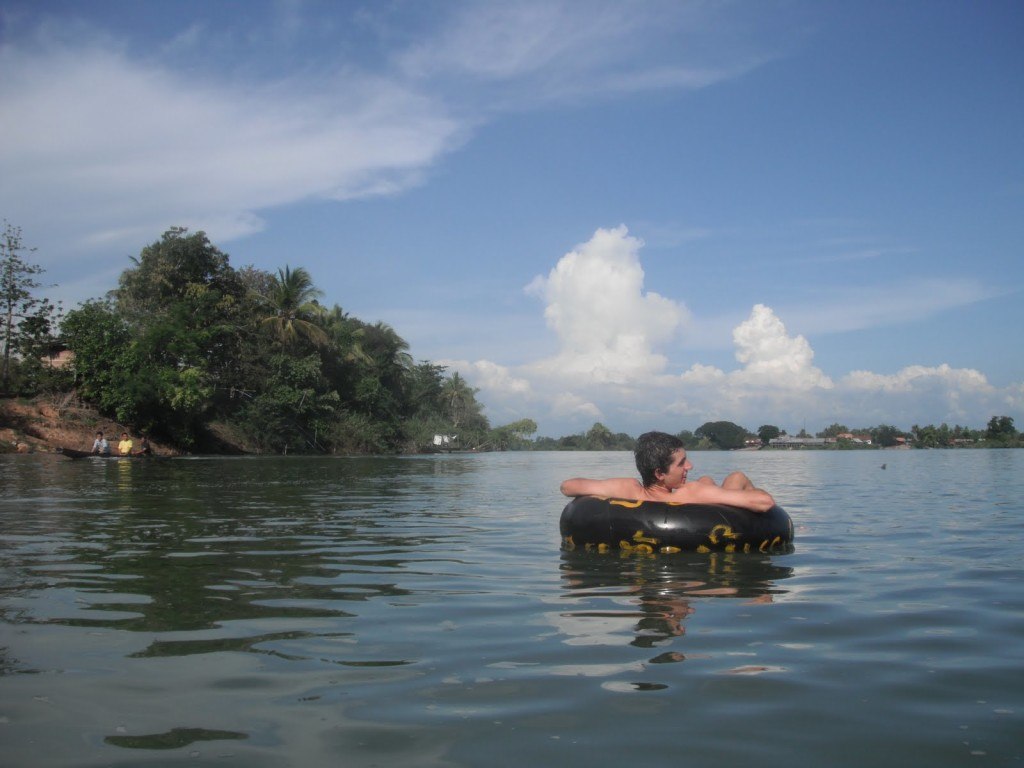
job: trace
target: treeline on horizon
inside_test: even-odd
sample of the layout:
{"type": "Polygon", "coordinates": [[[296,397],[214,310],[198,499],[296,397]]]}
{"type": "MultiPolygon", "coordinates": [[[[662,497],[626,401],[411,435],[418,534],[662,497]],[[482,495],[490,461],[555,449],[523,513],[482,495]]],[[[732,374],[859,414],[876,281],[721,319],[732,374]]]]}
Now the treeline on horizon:
{"type": "MultiPolygon", "coordinates": [[[[533,437],[538,427],[530,417],[492,428],[470,385],[457,373],[429,361],[414,362],[407,343],[386,322],[367,323],[319,300],[323,295],[305,269],[283,266],[275,274],[249,266],[239,269],[202,233],[174,227],[141,251],[104,298],[89,300],[63,315],[59,306],[36,296],[41,268],[24,261],[20,229],[7,224],[0,240],[0,301],[4,310],[1,392],[8,396],[72,394],[107,417],[189,451],[242,449],[251,452],[385,453],[448,450],[632,450],[635,438],[597,423],[587,432],[555,438],[533,437]],[[48,364],[56,349],[69,349],[75,357],[68,368],[48,364]]],[[[930,425],[903,432],[889,424],[854,430],[835,423],[816,436],[831,437],[847,433],[870,436],[873,445],[885,447],[903,442],[919,447],[1021,445],[1011,417],[993,417],[985,430],[930,425]]],[[[732,422],[719,421],[677,434],[688,448],[729,450],[768,442],[786,431],[765,424],[754,433],[732,422]]],[[[835,447],[860,447],[859,442],[838,440],[835,447]]]]}
{"type": "MultiPolygon", "coordinates": [[[[951,428],[946,424],[921,426],[915,424],[909,432],[890,425],[851,429],[836,422],[814,436],[802,429],[794,438],[834,438],[826,445],[816,447],[842,450],[847,449],[885,448],[903,445],[918,448],[1005,447],[1024,447],[1024,435],[1018,432],[1010,416],[992,417],[984,429],[972,429],[958,425],[951,428]]],[[[755,433],[730,421],[707,422],[693,431],[685,430],[675,433],[688,450],[733,450],[752,447],[768,448],[774,439],[787,436],[785,430],[773,425],[762,425],[755,433]]],[[[632,450],[636,439],[625,433],[612,433],[604,424],[596,423],[586,432],[558,438],[539,437],[531,442],[531,448],[543,450],[632,450]]]]}

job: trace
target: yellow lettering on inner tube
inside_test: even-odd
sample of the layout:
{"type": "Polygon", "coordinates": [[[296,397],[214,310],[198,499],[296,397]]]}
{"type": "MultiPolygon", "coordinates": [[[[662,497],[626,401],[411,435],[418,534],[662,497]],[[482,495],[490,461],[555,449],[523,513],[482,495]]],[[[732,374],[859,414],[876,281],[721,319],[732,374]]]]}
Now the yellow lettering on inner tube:
{"type": "Polygon", "coordinates": [[[639,508],[643,503],[653,503],[676,507],[685,505],[685,502],[667,502],[669,501],[647,502],[640,500],[607,499],[610,505],[620,506],[633,509],[639,508]]]}
{"type": "Polygon", "coordinates": [[[713,527],[709,533],[708,537],[711,543],[718,546],[720,538],[736,540],[740,536],[734,532],[729,525],[720,524],[713,527]]]}
{"type": "Polygon", "coordinates": [[[643,502],[639,500],[635,501],[621,500],[614,499],[609,501],[610,505],[620,506],[633,509],[638,508],[643,502]]]}
{"type": "Polygon", "coordinates": [[[658,544],[658,539],[649,537],[645,537],[642,530],[638,529],[633,536],[633,540],[634,542],[650,544],[658,544]]]}

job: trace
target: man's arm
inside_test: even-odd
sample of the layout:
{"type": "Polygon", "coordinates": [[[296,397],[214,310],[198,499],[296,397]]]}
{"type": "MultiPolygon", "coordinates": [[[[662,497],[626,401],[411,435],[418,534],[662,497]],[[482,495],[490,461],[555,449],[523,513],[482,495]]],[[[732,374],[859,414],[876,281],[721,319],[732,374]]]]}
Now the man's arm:
{"type": "Polygon", "coordinates": [[[629,478],[596,479],[578,478],[572,478],[561,483],[560,490],[566,496],[573,497],[591,495],[609,498],[638,499],[643,488],[637,480],[629,478]]]}
{"type": "Polygon", "coordinates": [[[773,497],[767,492],[752,486],[741,489],[721,487],[711,482],[695,482],[686,485],[676,493],[684,503],[722,504],[739,507],[762,513],[771,509],[775,504],[773,497]]]}

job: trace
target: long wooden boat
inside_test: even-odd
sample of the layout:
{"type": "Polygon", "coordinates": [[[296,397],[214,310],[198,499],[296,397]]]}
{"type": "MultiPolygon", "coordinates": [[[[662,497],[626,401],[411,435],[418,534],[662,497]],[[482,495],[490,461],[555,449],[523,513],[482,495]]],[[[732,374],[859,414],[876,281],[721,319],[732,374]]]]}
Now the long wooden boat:
{"type": "Polygon", "coordinates": [[[90,451],[85,451],[68,447],[58,447],[57,452],[71,459],[81,459],[85,458],[125,460],[126,459],[144,459],[155,458],[154,454],[136,454],[122,455],[117,453],[103,454],[94,453],[90,451]]]}

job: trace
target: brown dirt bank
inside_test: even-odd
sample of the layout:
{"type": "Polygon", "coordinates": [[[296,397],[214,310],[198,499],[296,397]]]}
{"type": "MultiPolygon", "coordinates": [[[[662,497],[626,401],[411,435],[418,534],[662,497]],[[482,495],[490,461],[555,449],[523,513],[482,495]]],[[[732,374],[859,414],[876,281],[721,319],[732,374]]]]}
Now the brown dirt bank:
{"type": "MultiPolygon", "coordinates": [[[[139,434],[129,427],[112,420],[81,404],[70,394],[30,399],[0,398],[0,453],[19,452],[27,453],[54,452],[63,447],[90,450],[96,432],[102,430],[115,446],[121,432],[127,432],[136,442],[139,434]]],[[[203,452],[216,453],[245,453],[245,447],[214,426],[211,430],[211,445],[203,452]]],[[[155,453],[162,455],[179,455],[184,452],[177,447],[150,439],[155,453]]]]}

